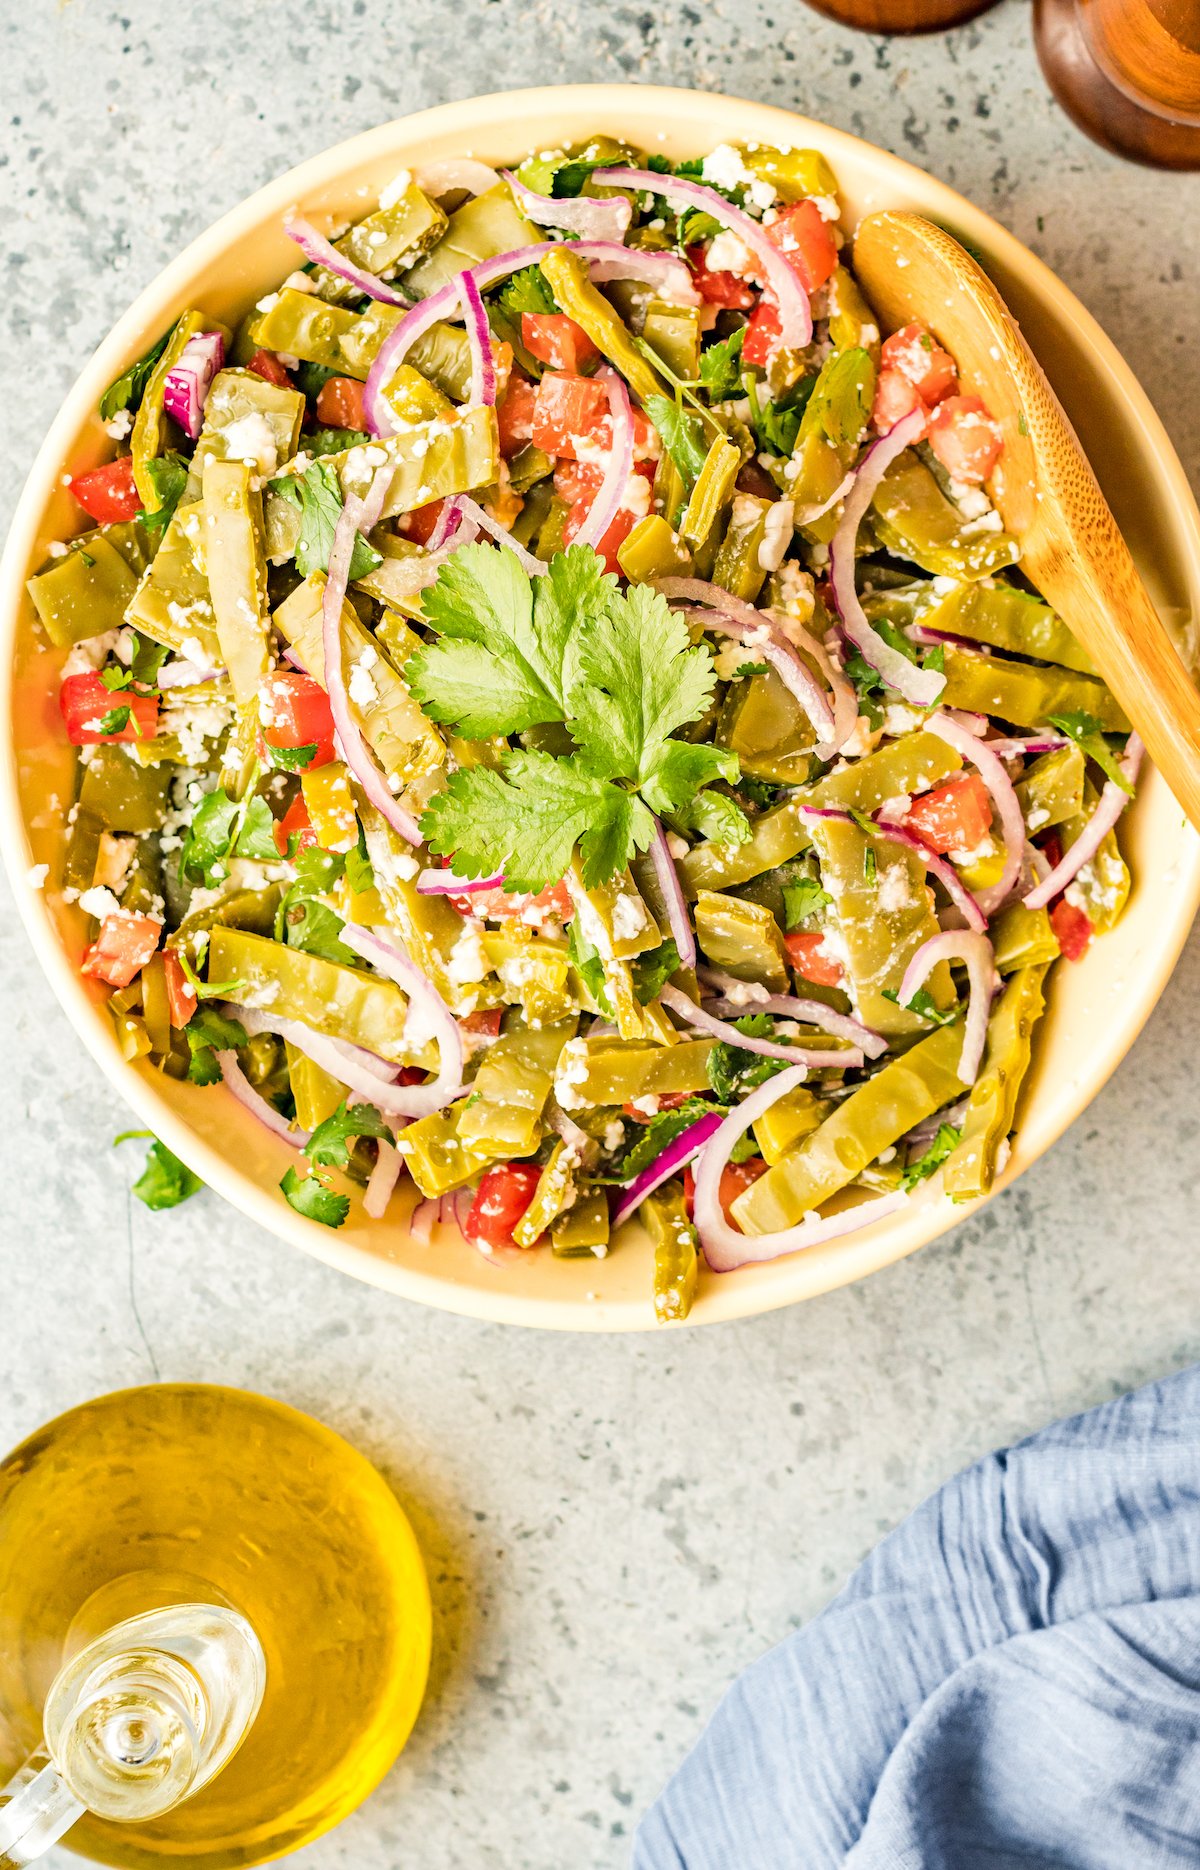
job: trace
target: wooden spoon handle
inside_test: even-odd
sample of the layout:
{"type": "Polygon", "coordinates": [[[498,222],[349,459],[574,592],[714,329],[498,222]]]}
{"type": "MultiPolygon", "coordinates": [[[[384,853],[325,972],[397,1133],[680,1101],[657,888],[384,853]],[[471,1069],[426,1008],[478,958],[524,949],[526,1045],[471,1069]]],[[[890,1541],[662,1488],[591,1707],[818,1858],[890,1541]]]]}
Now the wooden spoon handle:
{"type": "Polygon", "coordinates": [[[995,286],[971,256],[944,230],[910,212],[885,210],[866,217],[855,235],[854,262],[860,281],[887,329],[915,321],[927,327],[956,359],[965,387],[980,394],[1000,426],[1005,444],[990,491],[1007,528],[1022,542],[1021,568],[1068,624],[1110,686],[1189,819],[1200,830],[1200,695],[1152,602],[1089,462],[1051,386],[995,286]]]}

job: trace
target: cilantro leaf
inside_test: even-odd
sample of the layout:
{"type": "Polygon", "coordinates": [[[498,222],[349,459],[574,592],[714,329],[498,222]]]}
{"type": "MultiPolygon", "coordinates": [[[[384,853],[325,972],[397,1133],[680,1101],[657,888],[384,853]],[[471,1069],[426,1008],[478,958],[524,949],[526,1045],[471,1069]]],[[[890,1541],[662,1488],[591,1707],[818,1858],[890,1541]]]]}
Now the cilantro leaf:
{"type": "Polygon", "coordinates": [[[159,672],[169,653],[169,648],[135,632],[135,644],[130,667],[130,674],[133,681],[141,687],[152,688],[156,686],[159,672]]]}
{"type": "Polygon", "coordinates": [[[603,610],[615,594],[616,582],[589,547],[573,547],[555,556],[536,590],[513,554],[474,544],[460,549],[440,568],[436,582],[422,594],[422,609],[441,640],[414,653],[405,668],[411,690],[436,722],[457,724],[464,737],[478,739],[522,732],[528,727],[568,719],[566,692],[573,676],[574,646],[584,619],[603,610]]]}
{"type": "Polygon", "coordinates": [[[574,917],[568,926],[567,939],[567,952],[569,961],[579,975],[596,1006],[606,1018],[613,1018],[613,1009],[609,998],[603,964],[598,951],[583,933],[579,917],[574,917]]]}
{"type": "Polygon", "coordinates": [[[125,408],[136,410],[140,404],[150,377],[172,334],[169,328],[148,350],[109,385],[100,399],[99,413],[102,420],[108,421],[125,408]]]}
{"type": "Polygon", "coordinates": [[[185,491],[189,473],[189,463],[175,451],[169,451],[166,455],[152,459],[145,463],[145,470],[158,496],[159,506],[153,511],[143,510],[138,516],[144,526],[153,531],[165,531],[185,491]]]}
{"type": "Polygon", "coordinates": [[[103,734],[119,734],[125,729],[131,718],[131,707],[126,704],[107,711],[101,716],[97,724],[98,731],[103,734]]]}
{"type": "Polygon", "coordinates": [[[347,966],[355,965],[356,955],[339,939],[345,922],[328,905],[312,897],[300,897],[288,904],[283,915],[285,937],[288,945],[347,966]]]}
{"type": "MultiPolygon", "coordinates": [[[[316,570],[327,571],[335,530],[344,505],[336,468],[326,459],[314,460],[301,477],[289,476],[272,482],[272,489],[300,509],[301,521],[295,551],[296,567],[305,578],[316,570]]],[[[349,571],[350,582],[362,577],[376,568],[383,560],[361,533],[356,533],[349,571]]]]}
{"type": "Polygon", "coordinates": [[[738,779],[739,760],[730,750],[705,743],[694,743],[668,738],[658,750],[642,778],[641,791],[653,810],[660,813],[671,813],[687,805],[711,780],[722,779],[732,783],[738,779]]]}
{"type": "Polygon", "coordinates": [[[933,1174],[951,1155],[961,1139],[961,1129],[942,1122],[938,1128],[933,1142],[923,1154],[908,1164],[904,1171],[901,1182],[902,1189],[906,1193],[933,1174]]]}
{"type": "Polygon", "coordinates": [[[938,1007],[925,987],[916,990],[907,1002],[901,1002],[896,989],[885,988],[881,990],[884,997],[914,1013],[935,1026],[948,1026],[954,1024],[962,1014],[962,1006],[955,1004],[944,1010],[938,1007]]]}
{"type": "Polygon", "coordinates": [[[294,381],[306,398],[315,398],[328,380],[337,373],[333,368],[321,365],[305,360],[301,360],[293,372],[294,381]]]}
{"type": "Polygon", "coordinates": [[[288,771],[304,771],[310,766],[317,753],[317,741],[302,746],[292,747],[266,746],[265,752],[270,764],[277,769],[288,771]]]}
{"type": "MultiPolygon", "coordinates": [[[[142,1173],[132,1186],[132,1193],[152,1211],[168,1210],[189,1198],[203,1187],[202,1181],[161,1141],[154,1139],[150,1144],[142,1173]]],[[[115,1140],[121,1141],[127,1136],[151,1134],[147,1132],[128,1132],[115,1140]]]]}
{"type": "Polygon", "coordinates": [[[1102,723],[1095,717],[1084,711],[1069,711],[1058,715],[1048,716],[1050,723],[1076,743],[1085,755],[1097,764],[1109,779],[1129,795],[1133,794],[1133,786],[1121,771],[1117,757],[1105,735],[1102,723]]]}
{"type": "Polygon", "coordinates": [[[734,679],[747,679],[753,676],[770,673],[770,665],[762,662],[749,662],[739,666],[734,672],[734,679]]]}
{"type": "Polygon", "coordinates": [[[200,1006],[184,1029],[190,1053],[188,1079],[204,1086],[217,1082],[221,1075],[215,1056],[216,1051],[234,1050],[248,1043],[246,1031],[240,1022],[227,1017],[210,1006],[200,1006]]]}
{"type": "Polygon", "coordinates": [[[727,794],[711,789],[703,789],[692,800],[669,815],[671,826],[681,832],[692,831],[709,841],[726,845],[736,845],[746,842],[751,836],[750,824],[740,806],[727,794]]]}
{"type": "Polygon", "coordinates": [[[516,323],[519,329],[522,313],[539,315],[551,314],[558,310],[552,291],[539,265],[535,264],[521,269],[512,275],[495,295],[495,301],[501,312],[516,323]]]}
{"type": "Polygon", "coordinates": [[[118,663],[111,663],[100,670],[100,678],[105,688],[111,692],[116,692],[128,688],[133,680],[132,671],[123,667],[118,663]]]}
{"type": "Polygon", "coordinates": [[[480,877],[502,865],[509,890],[535,892],[564,876],[575,846],[579,844],[585,885],[593,888],[626,866],[635,850],[647,849],[653,834],[653,820],[641,799],[575,761],[529,750],[506,755],[502,773],[485,768],[461,769],[450,776],[446,790],[432,799],[421,822],[422,834],[437,855],[454,855],[456,868],[464,877],[480,877]]]}
{"type": "Polygon", "coordinates": [[[338,1228],[343,1224],[349,1211],[349,1197],[331,1191],[317,1176],[301,1178],[294,1167],[288,1167],[279,1185],[281,1191],[292,1208],[305,1217],[332,1228],[338,1228]]]}
{"type": "Polygon", "coordinates": [[[631,961],[631,974],[635,996],[640,1004],[650,1004],[679,968],[680,958],[676,944],[671,938],[656,948],[639,954],[631,961]]]}
{"type": "Polygon", "coordinates": [[[718,1105],[694,1095],[673,1109],[659,1112],[644,1126],[640,1126],[635,1140],[614,1167],[613,1174],[618,1181],[630,1182],[660,1156],[670,1143],[701,1118],[718,1112],[718,1105]]]}
{"type": "Polygon", "coordinates": [[[782,885],[786,932],[793,932],[812,916],[831,903],[832,898],[814,878],[802,876],[782,885]]]}
{"type": "Polygon", "coordinates": [[[266,800],[259,795],[252,795],[249,799],[234,841],[233,852],[235,856],[266,862],[278,861],[279,853],[274,834],[275,821],[266,800]]]}
{"type": "Polygon", "coordinates": [[[240,801],[231,800],[223,786],[218,786],[200,801],[186,834],[180,856],[180,873],[183,878],[198,878],[208,887],[213,887],[227,876],[226,858],[237,856],[262,861],[278,861],[279,854],[274,835],[275,821],[265,800],[252,792],[240,801]]]}
{"type": "Polygon", "coordinates": [[[707,346],[700,354],[700,381],[713,401],[723,401],[735,395],[740,385],[741,356],[745,333],[745,326],[737,329],[730,337],[707,346]]]}
{"type": "MultiPolygon", "coordinates": [[[[689,765],[697,773],[707,765],[707,777],[730,776],[729,759],[721,750],[678,742],[679,756],[666,745],[674,730],[699,718],[707,708],[717,679],[711,656],[704,647],[692,647],[684,620],[650,585],[636,585],[594,620],[578,641],[579,680],[572,691],[572,732],[596,773],[643,783],[656,775],[665,810],[683,801],[670,794],[679,781],[678,763],[689,756],[701,755],[689,765]]],[[[697,777],[693,789],[704,781],[697,777]]]]}
{"type": "MultiPolygon", "coordinates": [[[[746,1091],[789,1067],[785,1061],[767,1058],[724,1041],[717,1041],[706,1061],[706,1072],[710,1086],[722,1102],[731,1105],[739,1101],[746,1091]]],[[[737,1019],[732,1023],[747,1036],[772,1039],[775,1030],[773,1020],[766,1013],[756,1013],[737,1019]]]]}
{"type": "Polygon", "coordinates": [[[394,1135],[376,1107],[367,1103],[356,1103],[349,1108],[344,1098],[335,1112],[316,1126],[303,1152],[314,1165],[335,1167],[344,1169],[348,1166],[351,1141],[359,1137],[370,1137],[391,1142],[394,1135]]]}
{"type": "Polygon", "coordinates": [[[374,887],[375,883],[374,871],[366,850],[361,825],[359,831],[359,846],[345,854],[345,876],[350,889],[356,893],[364,893],[374,887]]]}
{"type": "Polygon", "coordinates": [[[688,490],[694,485],[703,468],[708,452],[703,423],[694,412],[681,408],[676,402],[662,395],[651,395],[644,399],[644,408],[688,490]]]}

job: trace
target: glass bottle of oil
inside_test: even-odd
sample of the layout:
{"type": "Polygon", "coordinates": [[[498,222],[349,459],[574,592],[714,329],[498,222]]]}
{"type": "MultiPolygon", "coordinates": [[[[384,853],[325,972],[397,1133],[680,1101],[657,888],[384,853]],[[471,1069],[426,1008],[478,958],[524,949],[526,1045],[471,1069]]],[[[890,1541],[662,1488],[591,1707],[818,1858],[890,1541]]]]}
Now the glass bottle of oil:
{"type": "Polygon", "coordinates": [[[215,1870],[256,1863],[301,1847],[354,1810],[385,1773],[412,1730],[427,1680],[431,1625],[428,1587],[417,1543],[401,1508],[375,1469],[335,1433],[284,1405],[236,1391],[201,1385],[158,1385],[99,1398],[39,1430],[0,1464],[0,1783],[49,1759],[88,1807],[65,1838],[69,1847],[101,1862],[148,1870],[169,1859],[215,1870]],[[123,1786],[108,1796],[66,1758],[73,1736],[114,1748],[122,1764],[164,1773],[163,1733],[184,1757],[181,1801],[162,1811],[130,1805],[123,1786]],[[210,1710],[224,1710],[227,1727],[204,1738],[187,1693],[211,1676],[210,1710]],[[138,1631],[149,1662],[141,1667],[128,1631],[138,1631]],[[132,1681],[135,1702],[120,1701],[132,1681]]]}

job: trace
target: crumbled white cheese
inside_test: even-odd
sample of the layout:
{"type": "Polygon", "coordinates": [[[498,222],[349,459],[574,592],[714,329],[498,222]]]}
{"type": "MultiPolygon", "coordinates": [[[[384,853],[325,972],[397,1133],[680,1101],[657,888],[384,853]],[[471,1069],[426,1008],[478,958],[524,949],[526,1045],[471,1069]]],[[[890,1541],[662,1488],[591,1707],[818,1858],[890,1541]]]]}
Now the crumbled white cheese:
{"type": "Polygon", "coordinates": [[[42,863],[31,866],[26,873],[26,880],[29,887],[36,890],[43,890],[49,874],[49,864],[42,863]]]}
{"type": "Polygon", "coordinates": [[[612,932],[615,940],[628,941],[636,938],[646,930],[649,920],[645,906],[637,899],[626,894],[619,894],[614,903],[612,913],[612,932]]]}
{"type": "Polygon", "coordinates": [[[619,1118],[609,1119],[605,1126],[602,1139],[605,1150],[613,1154],[624,1142],[625,1128],[624,1124],[619,1118]]]}
{"type": "Polygon", "coordinates": [[[369,708],[379,700],[378,688],[370,672],[372,665],[379,659],[373,647],[367,646],[351,667],[348,685],[348,693],[351,700],[362,709],[369,708]]]}
{"type": "Polygon", "coordinates": [[[99,920],[108,916],[121,914],[121,905],[110,889],[103,886],[93,886],[78,896],[79,906],[88,914],[99,920]]]}
{"type": "Polygon", "coordinates": [[[912,899],[909,873],[905,863],[898,862],[879,870],[877,879],[876,903],[880,913],[897,913],[909,907],[912,899]]]}
{"type": "Polygon", "coordinates": [[[779,569],[792,540],[794,529],[794,502],[789,499],[782,499],[773,503],[768,509],[764,518],[764,528],[757,556],[758,565],[761,570],[771,573],[779,569]]]}
{"type": "Polygon", "coordinates": [[[739,151],[730,144],[720,144],[703,161],[701,173],[704,182],[713,186],[731,191],[740,186],[748,186],[756,179],[752,171],[747,168],[739,151]]]}
{"type": "Polygon", "coordinates": [[[652,1117],[658,1113],[660,1106],[660,1097],[648,1094],[630,1099],[632,1109],[645,1116],[652,1117]]]}
{"type": "Polygon", "coordinates": [[[385,211],[395,205],[412,188],[413,178],[411,170],[402,167],[379,193],[379,208],[385,211]]]}
{"type": "Polygon", "coordinates": [[[755,261],[750,251],[735,233],[723,229],[712,241],[709,247],[705,262],[708,272],[727,272],[743,278],[748,276],[754,271],[755,261]]]}
{"type": "Polygon", "coordinates": [[[131,431],[133,424],[133,414],[127,407],[116,412],[114,416],[103,425],[107,433],[115,439],[120,440],[125,438],[131,431]]]}

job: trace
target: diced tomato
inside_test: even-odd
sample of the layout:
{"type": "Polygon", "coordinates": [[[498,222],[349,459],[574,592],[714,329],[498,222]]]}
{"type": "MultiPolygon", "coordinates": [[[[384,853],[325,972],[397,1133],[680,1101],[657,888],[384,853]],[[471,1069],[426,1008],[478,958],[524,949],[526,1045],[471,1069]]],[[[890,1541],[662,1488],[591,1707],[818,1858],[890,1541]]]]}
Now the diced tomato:
{"type": "MultiPolygon", "coordinates": [[[[596,553],[603,560],[606,571],[619,574],[620,568],[617,552],[641,516],[623,505],[617,511],[601,538],[593,544],[596,553]]],[[[564,523],[562,536],[564,547],[574,540],[591,511],[592,499],[588,497],[576,503],[571,509],[564,523]]]]}
{"type": "Polygon", "coordinates": [[[132,456],[125,455],[71,479],[70,490],[76,500],[93,519],[102,524],[131,520],[142,510],[143,503],[134,481],[132,456]]]}
{"type": "Polygon", "coordinates": [[[275,842],[281,856],[285,857],[316,845],[318,841],[303,795],[298,793],[281,820],[275,822],[274,831],[275,842]],[[295,841],[294,852],[288,852],[294,837],[295,841]]]}
{"type": "Polygon", "coordinates": [[[554,369],[578,374],[583,366],[596,360],[601,354],[585,330],[571,318],[562,314],[523,313],[521,322],[523,344],[531,354],[554,369]]]}
{"type": "Polygon", "coordinates": [[[742,351],[742,362],[763,369],[768,365],[780,337],[781,327],[777,306],[773,299],[764,295],[751,315],[746,325],[742,351]]]}
{"type": "MultiPolygon", "coordinates": [[[[728,1221],[733,1203],[742,1193],[766,1172],[768,1166],[762,1158],[756,1157],[737,1164],[727,1164],[721,1175],[718,1192],[720,1204],[728,1221]]],[[[684,1201],[689,1218],[693,1216],[694,1206],[695,1178],[692,1166],[688,1165],[683,1172],[684,1201]]]]}
{"type": "Polygon", "coordinates": [[[838,251],[832,224],[826,221],[813,200],[804,199],[782,210],[775,221],[762,229],[766,237],[781,253],[807,292],[814,292],[831,278],[836,267],[838,251]]]}
{"type": "Polygon", "coordinates": [[[290,374],[278,356],[269,350],[258,349],[249,361],[247,368],[265,380],[281,387],[292,387],[290,374]]]}
{"type": "Polygon", "coordinates": [[[608,399],[603,385],[591,379],[563,372],[555,373],[547,372],[542,378],[535,395],[531,438],[534,444],[548,453],[575,458],[577,441],[594,439],[602,419],[608,412],[608,399]]]}
{"type": "Polygon", "coordinates": [[[872,423],[878,433],[885,434],[900,420],[917,410],[924,411],[928,428],[928,413],[917,391],[908,378],[896,370],[884,368],[880,373],[877,381],[872,413],[872,423]]]}
{"type": "Polygon", "coordinates": [[[632,1102],[626,1102],[623,1106],[623,1114],[633,1121],[645,1124],[652,1120],[652,1115],[678,1108],[688,1102],[693,1093],[662,1093],[655,1096],[654,1101],[658,1109],[652,1113],[645,1112],[632,1102]]]}
{"type": "Polygon", "coordinates": [[[407,537],[420,545],[426,545],[436,528],[445,503],[442,498],[408,512],[399,522],[399,530],[407,537]]]}
{"type": "Polygon", "coordinates": [[[168,948],[163,950],[163,964],[170,1023],[174,1028],[181,1028],[187,1025],[197,1008],[198,1002],[195,991],[187,979],[178,955],[173,949],[168,948]]]}
{"type": "Polygon", "coordinates": [[[957,372],[954,360],[921,325],[913,323],[888,336],[881,346],[882,372],[896,371],[911,384],[927,407],[931,408],[956,391],[958,386],[957,372]]]}
{"type": "Polygon", "coordinates": [[[686,259],[692,271],[696,287],[705,302],[727,308],[746,310],[754,304],[754,295],[748,282],[732,272],[718,270],[708,271],[706,246],[698,244],[685,249],[686,259]]]}
{"type": "Polygon", "coordinates": [[[914,832],[933,850],[940,853],[974,851],[985,839],[992,823],[992,806],[990,796],[980,775],[974,772],[956,776],[926,793],[916,796],[903,820],[904,826],[914,832]]]}
{"type": "Polygon", "coordinates": [[[509,1162],[489,1169],[482,1177],[464,1228],[465,1237],[477,1244],[498,1247],[511,1244],[513,1229],[531,1204],[541,1172],[535,1164],[527,1162],[509,1162]]]}
{"type": "Polygon", "coordinates": [[[954,480],[970,484],[982,484],[991,473],[1003,447],[1001,432],[980,397],[959,395],[949,397],[938,405],[931,418],[928,438],[931,450],[954,480]]]}
{"type": "Polygon", "coordinates": [[[83,672],[65,677],[60,687],[59,702],[68,737],[73,745],[82,746],[153,738],[157,727],[159,702],[156,696],[145,697],[134,695],[130,690],[110,691],[97,673],[83,672]],[[115,711],[129,709],[125,724],[117,731],[103,732],[98,724],[115,711]]]}
{"type": "Polygon", "coordinates": [[[1094,933],[1094,927],[1086,912],[1063,897],[1051,909],[1049,919],[1063,955],[1070,961],[1079,961],[1087,951],[1094,933]]]}
{"type": "Polygon", "coordinates": [[[101,980],[114,987],[126,987],[156,952],[163,925],[160,921],[149,917],[120,913],[105,916],[101,921],[97,939],[86,951],[81,967],[81,973],[101,980]]]}
{"type": "Polygon", "coordinates": [[[537,389],[527,378],[514,371],[504,394],[497,403],[497,417],[501,455],[506,460],[510,459],[532,440],[537,389]]]}
{"type": "Polygon", "coordinates": [[[262,740],[267,749],[293,750],[314,745],[315,751],[304,770],[326,764],[334,758],[334,725],[327,693],[313,677],[300,671],[276,670],[261,685],[258,696],[262,740]]]}
{"type": "Polygon", "coordinates": [[[481,1035],[492,1038],[499,1036],[505,1008],[498,1006],[491,1008],[484,1008],[460,1017],[457,1022],[461,1030],[470,1034],[481,1035]]]}
{"type": "Polygon", "coordinates": [[[838,957],[826,949],[826,937],[822,931],[797,930],[786,935],[784,939],[792,966],[804,979],[819,985],[840,986],[844,978],[844,970],[838,957]]]}
{"type": "Polygon", "coordinates": [[[534,928],[546,920],[568,923],[574,912],[574,906],[565,881],[559,881],[534,894],[525,892],[510,892],[500,888],[489,891],[455,895],[448,899],[460,914],[492,920],[504,920],[522,916],[534,928]]]}
{"type": "Polygon", "coordinates": [[[562,460],[557,463],[554,474],[554,488],[557,495],[572,506],[592,499],[599,488],[603,477],[603,470],[597,463],[562,460]]]}
{"type": "Polygon", "coordinates": [[[330,427],[362,431],[366,428],[363,400],[364,384],[356,379],[345,376],[331,376],[322,386],[315,401],[315,412],[319,422],[330,427]]]}
{"type": "Polygon", "coordinates": [[[398,1068],[395,1074],[394,1082],[402,1087],[426,1083],[429,1075],[421,1067],[411,1066],[398,1068]]]}

